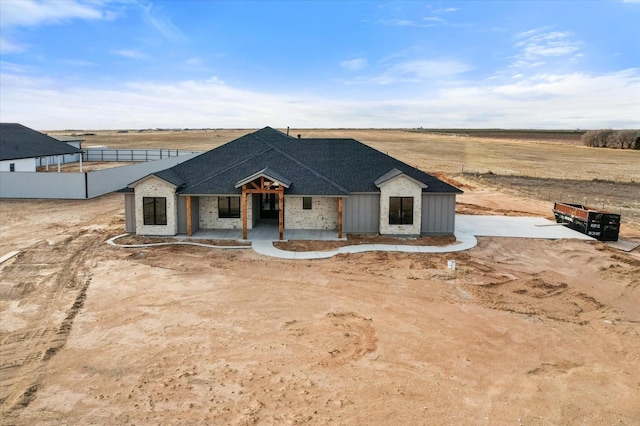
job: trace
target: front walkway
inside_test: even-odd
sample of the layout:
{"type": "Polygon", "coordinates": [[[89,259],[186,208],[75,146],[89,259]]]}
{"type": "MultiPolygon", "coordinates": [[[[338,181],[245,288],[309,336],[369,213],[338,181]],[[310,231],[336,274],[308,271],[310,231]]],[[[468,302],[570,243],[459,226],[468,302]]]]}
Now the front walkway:
{"type": "Polygon", "coordinates": [[[323,259],[332,257],[339,254],[348,254],[369,252],[376,251],[393,252],[414,253],[442,253],[462,251],[470,249],[476,246],[478,240],[472,235],[455,233],[457,243],[445,246],[421,246],[411,245],[371,244],[353,245],[341,247],[335,250],[327,251],[313,251],[297,252],[281,250],[273,246],[273,241],[253,241],[252,246],[253,250],[262,255],[284,259],[294,259],[298,260],[311,259],[323,259]]]}
{"type": "MultiPolygon", "coordinates": [[[[273,246],[273,242],[278,240],[278,228],[268,224],[260,224],[248,232],[248,238],[252,243],[251,248],[259,254],[284,259],[320,259],[329,258],[339,254],[358,253],[377,251],[415,253],[442,253],[464,251],[477,246],[476,236],[548,239],[570,239],[593,240],[592,238],[543,218],[533,217],[484,216],[456,215],[456,243],[446,246],[425,246],[378,244],[351,245],[328,251],[318,251],[296,252],[281,250],[273,246]]],[[[227,239],[241,241],[242,230],[199,230],[187,241],[179,241],[185,235],[178,235],[177,242],[123,246],[114,242],[125,234],[111,238],[107,243],[121,247],[139,247],[178,244],[190,244],[222,249],[250,248],[247,246],[217,246],[194,242],[200,239],[220,240],[227,239]]],[[[285,240],[338,240],[336,231],[306,230],[285,230],[285,240]]]]}

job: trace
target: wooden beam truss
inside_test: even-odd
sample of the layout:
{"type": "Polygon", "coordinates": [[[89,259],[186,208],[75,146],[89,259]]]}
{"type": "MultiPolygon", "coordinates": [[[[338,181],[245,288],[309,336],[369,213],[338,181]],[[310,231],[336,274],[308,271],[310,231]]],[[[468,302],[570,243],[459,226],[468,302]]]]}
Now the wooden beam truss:
{"type": "Polygon", "coordinates": [[[243,185],[242,186],[241,208],[242,212],[243,239],[247,240],[248,234],[247,211],[248,211],[247,198],[248,194],[278,194],[279,211],[278,218],[279,239],[283,241],[284,229],[284,216],[283,212],[284,206],[284,187],[271,180],[267,179],[262,175],[260,178],[243,185]]]}

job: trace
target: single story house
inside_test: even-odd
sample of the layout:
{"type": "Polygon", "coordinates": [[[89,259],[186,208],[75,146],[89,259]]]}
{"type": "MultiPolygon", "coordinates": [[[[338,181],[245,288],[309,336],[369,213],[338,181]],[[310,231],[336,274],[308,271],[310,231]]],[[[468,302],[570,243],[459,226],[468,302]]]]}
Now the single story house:
{"type": "Polygon", "coordinates": [[[65,156],[74,155],[78,162],[81,158],[81,149],[29,128],[17,123],[0,123],[0,172],[36,172],[36,167],[44,161],[47,165],[57,163],[58,167],[65,156]]]}
{"type": "Polygon", "coordinates": [[[221,229],[242,229],[242,237],[246,240],[248,230],[263,220],[277,221],[281,240],[285,229],[310,229],[335,230],[339,238],[345,233],[375,233],[401,236],[454,234],[456,197],[462,191],[432,176],[353,139],[296,138],[267,126],[168,169],[151,174],[130,184],[125,191],[125,231],[143,235],[171,236],[178,234],[191,235],[198,230],[221,229]]]}

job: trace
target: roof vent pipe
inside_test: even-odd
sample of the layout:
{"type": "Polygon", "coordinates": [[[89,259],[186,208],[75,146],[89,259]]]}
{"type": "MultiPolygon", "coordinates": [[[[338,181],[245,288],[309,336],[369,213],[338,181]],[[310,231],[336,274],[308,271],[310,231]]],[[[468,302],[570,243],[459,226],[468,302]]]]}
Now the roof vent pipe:
{"type": "Polygon", "coordinates": [[[301,139],[301,134],[296,135],[298,136],[298,139],[301,139]]]}
{"type": "Polygon", "coordinates": [[[289,127],[287,127],[287,133],[286,133],[288,137],[289,135],[289,127]]]}

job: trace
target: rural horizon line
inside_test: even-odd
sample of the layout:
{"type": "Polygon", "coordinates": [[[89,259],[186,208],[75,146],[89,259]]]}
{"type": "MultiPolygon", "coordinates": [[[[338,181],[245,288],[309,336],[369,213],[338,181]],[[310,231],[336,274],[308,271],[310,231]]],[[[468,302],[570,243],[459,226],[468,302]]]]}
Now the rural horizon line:
{"type": "MultiPolygon", "coordinates": [[[[288,128],[292,130],[413,130],[436,131],[518,131],[541,132],[582,132],[592,130],[599,130],[600,128],[514,128],[503,127],[472,128],[454,127],[449,128],[415,127],[293,127],[289,126],[288,128]]],[[[271,127],[275,129],[285,129],[288,127],[260,126],[262,127],[194,127],[140,128],[105,128],[67,129],[43,129],[40,131],[47,132],[110,131],[177,131],[200,130],[251,130],[260,129],[266,127],[271,127]]]]}

